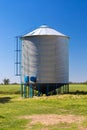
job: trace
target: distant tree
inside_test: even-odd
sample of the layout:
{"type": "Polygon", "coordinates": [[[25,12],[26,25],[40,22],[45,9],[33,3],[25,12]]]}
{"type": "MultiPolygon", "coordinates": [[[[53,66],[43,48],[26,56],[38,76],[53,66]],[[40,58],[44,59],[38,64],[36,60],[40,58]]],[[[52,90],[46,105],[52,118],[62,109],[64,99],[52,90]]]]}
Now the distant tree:
{"type": "Polygon", "coordinates": [[[6,85],[10,83],[10,79],[5,79],[7,78],[3,79],[3,83],[6,85]]]}
{"type": "Polygon", "coordinates": [[[69,81],[69,84],[72,84],[74,82],[69,81]]]}
{"type": "Polygon", "coordinates": [[[87,81],[84,82],[87,84],[87,81]]]}

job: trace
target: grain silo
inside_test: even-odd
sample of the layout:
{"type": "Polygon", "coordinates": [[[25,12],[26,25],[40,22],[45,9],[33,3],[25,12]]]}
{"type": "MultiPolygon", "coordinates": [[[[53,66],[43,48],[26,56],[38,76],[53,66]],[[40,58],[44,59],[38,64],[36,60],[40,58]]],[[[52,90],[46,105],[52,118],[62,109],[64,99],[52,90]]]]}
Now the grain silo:
{"type": "MultiPolygon", "coordinates": [[[[26,95],[26,86],[28,86],[30,97],[32,97],[33,90],[37,90],[38,91],[38,95],[40,95],[40,93],[44,93],[47,95],[51,92],[63,87],[63,91],[67,92],[68,91],[66,87],[64,88],[69,82],[69,66],[68,47],[68,43],[69,37],[45,25],[42,25],[37,29],[21,37],[22,43],[22,49],[21,54],[22,52],[21,65],[21,76],[22,90],[25,97],[26,95]]],[[[59,93],[59,90],[58,91],[59,93]]]]}

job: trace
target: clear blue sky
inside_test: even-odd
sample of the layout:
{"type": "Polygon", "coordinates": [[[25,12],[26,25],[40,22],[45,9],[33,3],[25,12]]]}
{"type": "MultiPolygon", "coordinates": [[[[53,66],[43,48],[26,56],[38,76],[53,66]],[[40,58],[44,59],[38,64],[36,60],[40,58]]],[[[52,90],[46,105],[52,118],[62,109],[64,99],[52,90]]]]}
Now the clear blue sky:
{"type": "Polygon", "coordinates": [[[13,82],[17,82],[20,78],[14,76],[14,52],[15,36],[29,32],[33,29],[34,29],[43,24],[46,24],[59,31],[69,36],[70,36],[69,49],[69,80],[78,82],[87,80],[87,0],[0,0],[0,81],[1,83],[4,78],[10,78],[12,83],[13,82]]]}

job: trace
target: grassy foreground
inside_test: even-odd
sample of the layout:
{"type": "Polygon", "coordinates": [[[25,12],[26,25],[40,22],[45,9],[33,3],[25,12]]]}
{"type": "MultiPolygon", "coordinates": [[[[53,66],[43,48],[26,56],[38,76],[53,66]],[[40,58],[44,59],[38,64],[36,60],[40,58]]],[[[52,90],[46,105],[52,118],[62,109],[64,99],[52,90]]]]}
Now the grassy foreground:
{"type": "Polygon", "coordinates": [[[77,84],[79,85],[73,84],[71,85],[70,86],[70,94],[59,95],[46,97],[41,97],[37,98],[37,97],[30,99],[24,99],[20,97],[20,86],[18,85],[9,85],[3,86],[5,85],[0,85],[0,130],[63,130],[86,130],[87,128],[87,85],[85,85],[77,84]],[[42,114],[46,115],[49,114],[66,115],[75,115],[76,117],[80,116],[85,118],[86,119],[80,122],[68,123],[66,123],[64,122],[53,125],[44,125],[39,122],[38,122],[35,124],[31,124],[31,119],[19,118],[22,116],[42,115],[42,114]]]}

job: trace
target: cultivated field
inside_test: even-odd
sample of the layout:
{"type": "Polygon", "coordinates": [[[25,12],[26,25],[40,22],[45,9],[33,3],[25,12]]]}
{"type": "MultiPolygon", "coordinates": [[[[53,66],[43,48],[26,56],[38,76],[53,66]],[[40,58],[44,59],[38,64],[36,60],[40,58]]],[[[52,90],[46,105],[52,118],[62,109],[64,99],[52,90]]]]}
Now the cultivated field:
{"type": "Polygon", "coordinates": [[[0,85],[0,130],[87,130],[87,85],[76,84],[72,84],[71,86],[70,84],[70,94],[68,94],[52,96],[44,97],[46,96],[40,97],[35,97],[31,99],[28,98],[26,99],[20,97],[20,86],[18,85],[0,85]]]}

